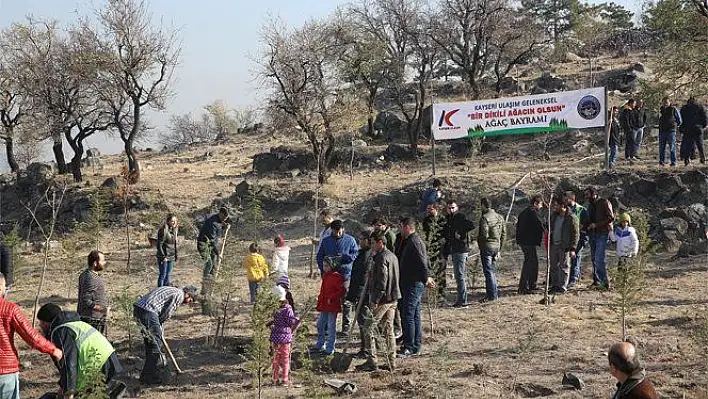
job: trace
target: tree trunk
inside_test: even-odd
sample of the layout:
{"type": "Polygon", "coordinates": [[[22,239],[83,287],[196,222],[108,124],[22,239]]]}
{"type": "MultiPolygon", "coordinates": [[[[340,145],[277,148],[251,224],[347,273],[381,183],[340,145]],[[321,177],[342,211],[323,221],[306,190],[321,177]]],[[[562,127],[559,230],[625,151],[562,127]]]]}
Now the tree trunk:
{"type": "Polygon", "coordinates": [[[129,177],[132,185],[138,182],[140,178],[140,166],[138,161],[136,155],[135,149],[133,148],[133,144],[132,140],[128,140],[125,144],[125,152],[127,157],[129,177]]]}
{"type": "Polygon", "coordinates": [[[367,121],[367,125],[368,133],[369,137],[374,138],[376,137],[374,129],[374,118],[372,114],[372,111],[370,111],[369,114],[367,121]]]}
{"type": "Polygon", "coordinates": [[[81,182],[82,178],[81,163],[84,152],[82,142],[78,141],[75,143],[68,142],[72,148],[74,155],[71,160],[70,165],[71,172],[76,183],[77,182],[81,182]]]}
{"type": "Polygon", "coordinates": [[[71,171],[73,177],[75,182],[81,182],[82,180],[81,162],[82,156],[77,153],[73,157],[70,163],[71,171]]]}
{"type": "Polygon", "coordinates": [[[52,148],[57,166],[57,172],[62,175],[68,173],[68,169],[63,151],[62,138],[61,134],[57,133],[53,133],[53,139],[54,143],[52,148]]]}
{"type": "Polygon", "coordinates": [[[19,165],[17,162],[14,152],[14,139],[9,133],[5,140],[6,153],[7,161],[12,172],[15,173],[19,172],[19,165]]]}

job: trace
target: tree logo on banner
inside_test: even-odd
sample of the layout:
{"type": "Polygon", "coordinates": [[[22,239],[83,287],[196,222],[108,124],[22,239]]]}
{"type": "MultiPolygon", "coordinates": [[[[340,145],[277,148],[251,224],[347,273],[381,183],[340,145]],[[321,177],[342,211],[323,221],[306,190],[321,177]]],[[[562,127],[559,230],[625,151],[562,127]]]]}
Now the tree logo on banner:
{"type": "Polygon", "coordinates": [[[591,95],[587,95],[582,98],[579,102],[577,108],[578,114],[583,118],[587,120],[591,120],[597,117],[601,111],[601,103],[596,97],[591,95]]]}

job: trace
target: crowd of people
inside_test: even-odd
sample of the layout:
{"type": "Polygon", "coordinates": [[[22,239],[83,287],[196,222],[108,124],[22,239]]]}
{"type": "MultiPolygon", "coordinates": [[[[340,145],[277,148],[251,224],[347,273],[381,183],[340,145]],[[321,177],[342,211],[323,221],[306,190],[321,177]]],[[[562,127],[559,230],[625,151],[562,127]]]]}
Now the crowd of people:
{"type": "MultiPolygon", "coordinates": [[[[391,223],[379,216],[355,238],[345,231],[343,222],[326,210],[318,215],[324,229],[317,240],[316,260],[322,278],[317,303],[317,338],[310,350],[323,356],[332,356],[337,348],[337,321],[341,312],[341,335],[351,335],[355,323],[359,325],[359,352],[354,356],[366,360],[355,368],[361,371],[396,370],[398,362],[421,355],[423,338],[421,311],[424,293],[439,304],[457,309],[468,307],[467,264],[472,242],[476,240],[485,280],[485,293],[479,303],[495,302],[500,298],[496,275],[496,264],[505,248],[507,220],[494,210],[489,199],[480,199],[478,220],[472,220],[460,211],[457,201],[446,197],[440,180],[436,179],[421,196],[420,220],[408,216],[399,220],[397,233],[391,223]],[[453,301],[447,302],[447,265],[452,264],[456,292],[453,301]],[[386,363],[378,362],[383,352],[386,363]]],[[[11,399],[19,398],[18,360],[13,338],[15,331],[35,349],[51,355],[59,372],[59,390],[44,395],[43,399],[75,397],[79,393],[99,389],[106,390],[110,398],[121,398],[127,387],[118,379],[123,367],[106,337],[110,303],[101,272],[106,266],[105,254],[92,250],[87,257],[87,268],[80,274],[76,312],[64,310],[55,303],[43,304],[38,313],[41,333],[34,330],[16,304],[0,299],[0,396],[11,399]]],[[[628,214],[615,215],[610,201],[599,196],[595,188],[589,187],[583,192],[588,204],[580,206],[573,191],[553,196],[548,208],[540,196],[531,197],[529,206],[520,213],[516,227],[516,240],[524,255],[518,294],[542,293],[538,286],[538,248],[545,245],[550,259],[549,285],[551,294],[562,294],[579,285],[582,277],[581,256],[584,248],[589,247],[592,263],[592,288],[609,289],[605,255],[608,242],[616,242],[619,268],[639,252],[639,241],[628,214]]],[[[139,382],[145,385],[169,382],[172,373],[166,358],[169,349],[163,335],[163,326],[174,314],[180,304],[192,302],[199,298],[195,286],[173,287],[170,276],[178,257],[177,234],[178,220],[169,213],[158,232],[156,255],[158,278],[156,286],[135,302],[133,315],[143,334],[145,355],[139,382]]],[[[252,304],[268,289],[262,285],[272,278],[275,283],[270,291],[278,298],[279,306],[271,322],[273,384],[291,385],[290,368],[293,337],[302,319],[296,315],[288,270],[289,248],[281,234],[274,238],[273,257],[269,266],[257,243],[252,243],[243,261],[252,304]]],[[[612,347],[608,356],[611,372],[618,380],[617,398],[657,398],[653,388],[645,378],[633,344],[621,343],[612,347]]],[[[202,292],[206,282],[215,276],[223,256],[221,243],[230,223],[228,209],[222,208],[202,225],[197,240],[197,248],[204,262],[202,292]]],[[[7,283],[1,275],[0,292],[4,299],[7,283]]]]}
{"type": "MultiPolygon", "coordinates": [[[[680,110],[668,98],[664,98],[661,106],[657,113],[658,118],[659,160],[660,166],[666,166],[666,152],[667,146],[669,151],[669,165],[675,167],[678,159],[689,165],[693,159],[698,158],[701,164],[706,164],[706,157],[704,147],[704,139],[705,131],[708,126],[708,119],[705,108],[697,102],[696,97],[690,97],[680,110]],[[677,153],[677,135],[681,136],[681,145],[677,153]]],[[[630,165],[641,158],[640,153],[647,126],[649,113],[641,100],[630,99],[621,107],[612,107],[610,114],[609,161],[610,167],[615,167],[619,154],[619,148],[623,143],[625,147],[624,153],[625,159],[630,165]]]]}

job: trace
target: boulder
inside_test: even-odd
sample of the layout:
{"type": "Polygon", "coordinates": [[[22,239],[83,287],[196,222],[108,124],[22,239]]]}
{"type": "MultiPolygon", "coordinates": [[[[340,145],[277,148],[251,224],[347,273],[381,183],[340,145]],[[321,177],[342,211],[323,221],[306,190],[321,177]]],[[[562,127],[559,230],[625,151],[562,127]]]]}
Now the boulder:
{"type": "Polygon", "coordinates": [[[29,181],[36,184],[40,184],[45,183],[50,180],[54,177],[54,172],[52,166],[49,164],[36,162],[30,164],[26,169],[26,176],[29,181]]]}
{"type": "Polygon", "coordinates": [[[100,187],[103,188],[107,188],[112,190],[116,190],[121,186],[121,182],[119,178],[117,177],[109,177],[102,183],[100,187]]]}
{"type": "Polygon", "coordinates": [[[276,172],[285,172],[291,170],[303,170],[316,168],[316,162],[314,156],[311,152],[291,148],[284,146],[271,148],[269,152],[257,154],[253,157],[253,171],[260,175],[276,172]]]}
{"type": "Polygon", "coordinates": [[[397,144],[393,143],[389,144],[383,155],[387,161],[397,161],[411,159],[412,157],[411,153],[407,147],[397,144]]]}
{"type": "Polygon", "coordinates": [[[629,70],[615,70],[607,72],[605,79],[605,85],[609,91],[616,90],[622,93],[627,93],[635,91],[638,87],[639,83],[639,79],[635,71],[630,68],[629,70]]]}
{"type": "Polygon", "coordinates": [[[567,52],[564,54],[563,61],[566,62],[577,62],[582,61],[582,58],[576,54],[571,52],[567,52]]]}
{"type": "Polygon", "coordinates": [[[703,172],[699,170],[692,170],[681,174],[679,177],[682,183],[689,187],[692,192],[696,192],[701,194],[705,197],[708,197],[708,176],[703,172]]]}
{"type": "Polygon", "coordinates": [[[535,87],[545,90],[545,92],[555,92],[565,90],[566,86],[564,80],[551,74],[547,72],[537,79],[535,83],[535,87]]]}
{"type": "Polygon", "coordinates": [[[642,73],[644,73],[646,70],[644,64],[640,62],[637,62],[633,64],[631,68],[635,71],[642,73]]]}
{"type": "Polygon", "coordinates": [[[679,248],[677,253],[677,257],[687,257],[699,255],[708,254],[708,240],[704,240],[696,243],[682,243],[679,248]]]}
{"type": "Polygon", "coordinates": [[[515,78],[510,76],[506,76],[501,79],[499,83],[499,87],[502,93],[507,94],[511,94],[519,92],[521,89],[519,82],[515,78]]]}
{"type": "Polygon", "coordinates": [[[677,233],[679,237],[683,237],[687,235],[688,229],[688,222],[685,220],[678,217],[673,217],[664,219],[660,220],[660,225],[663,231],[673,231],[677,233]]]}
{"type": "Polygon", "coordinates": [[[399,117],[394,113],[386,111],[378,113],[374,121],[374,129],[382,131],[386,135],[393,131],[400,131],[403,125],[403,123],[399,117]]]}
{"type": "Polygon", "coordinates": [[[664,203],[668,203],[675,199],[680,194],[687,192],[687,189],[678,176],[672,175],[663,175],[655,181],[656,187],[656,196],[664,203]]]}
{"type": "Polygon", "coordinates": [[[565,387],[569,387],[573,388],[577,390],[582,390],[585,386],[584,381],[573,373],[564,373],[562,380],[562,385],[565,387]]]}
{"type": "Polygon", "coordinates": [[[457,140],[451,142],[449,148],[449,153],[452,157],[461,158],[467,158],[473,156],[471,143],[467,140],[457,140]]]}
{"type": "Polygon", "coordinates": [[[654,237],[654,240],[661,243],[661,249],[666,252],[673,253],[677,253],[681,247],[682,243],[679,239],[677,232],[672,230],[662,230],[658,235],[654,237]]]}

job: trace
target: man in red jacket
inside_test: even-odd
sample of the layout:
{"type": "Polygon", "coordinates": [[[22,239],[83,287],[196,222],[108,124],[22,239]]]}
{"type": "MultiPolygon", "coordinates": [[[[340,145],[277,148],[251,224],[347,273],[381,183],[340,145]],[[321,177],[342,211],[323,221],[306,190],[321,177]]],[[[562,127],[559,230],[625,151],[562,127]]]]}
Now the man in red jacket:
{"type": "Polygon", "coordinates": [[[14,334],[18,333],[24,341],[38,351],[48,354],[58,361],[62,358],[62,351],[44,337],[35,329],[24,315],[18,305],[5,300],[5,278],[0,275],[0,322],[0,399],[19,399],[19,362],[18,353],[14,343],[14,334]]]}

